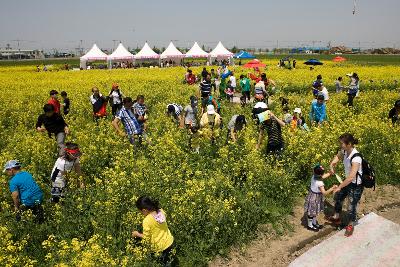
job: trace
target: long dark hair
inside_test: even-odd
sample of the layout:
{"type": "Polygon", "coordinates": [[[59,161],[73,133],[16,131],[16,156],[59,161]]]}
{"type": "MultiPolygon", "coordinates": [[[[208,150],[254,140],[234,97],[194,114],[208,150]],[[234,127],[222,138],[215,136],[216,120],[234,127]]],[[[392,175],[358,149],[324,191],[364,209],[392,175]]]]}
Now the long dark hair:
{"type": "Polygon", "coordinates": [[[344,144],[349,145],[349,144],[354,145],[358,144],[358,140],[351,134],[349,133],[345,133],[343,134],[339,137],[339,141],[343,142],[344,144]]]}
{"type": "Polygon", "coordinates": [[[158,200],[152,199],[150,197],[146,196],[142,196],[138,198],[136,202],[136,207],[140,210],[146,209],[146,210],[150,211],[154,211],[158,212],[160,209],[159,203],[158,200]]]}

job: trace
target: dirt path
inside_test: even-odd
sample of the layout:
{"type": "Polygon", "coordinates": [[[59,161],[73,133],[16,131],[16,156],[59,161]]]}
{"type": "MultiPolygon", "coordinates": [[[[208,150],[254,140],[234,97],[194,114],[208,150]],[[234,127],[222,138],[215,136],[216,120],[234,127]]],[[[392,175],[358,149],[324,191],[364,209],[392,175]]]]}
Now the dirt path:
{"type": "MultiPolygon", "coordinates": [[[[330,225],[323,219],[323,214],[319,218],[319,222],[325,224],[325,228],[317,233],[309,232],[302,224],[303,212],[303,200],[299,200],[292,214],[288,218],[289,223],[293,226],[293,231],[287,232],[281,235],[271,232],[272,228],[266,225],[260,226],[258,238],[243,248],[234,247],[227,258],[218,257],[208,265],[211,267],[224,266],[287,266],[289,263],[309,249],[335,233],[336,229],[330,225]]],[[[374,212],[379,215],[399,224],[400,224],[400,187],[387,185],[387,186],[380,187],[373,191],[369,189],[365,190],[358,209],[358,214],[360,217],[370,212],[374,212]]],[[[333,203],[332,196],[326,198],[328,205],[333,203]]]]}

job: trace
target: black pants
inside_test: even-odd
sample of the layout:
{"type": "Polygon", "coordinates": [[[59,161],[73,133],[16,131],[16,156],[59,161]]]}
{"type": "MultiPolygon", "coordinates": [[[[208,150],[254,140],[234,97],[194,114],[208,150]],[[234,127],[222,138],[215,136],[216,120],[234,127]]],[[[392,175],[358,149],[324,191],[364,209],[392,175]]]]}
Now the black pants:
{"type": "Polygon", "coordinates": [[[28,206],[22,205],[21,207],[21,211],[31,210],[33,215],[35,215],[35,222],[39,223],[40,224],[44,222],[44,212],[43,208],[41,204],[37,203],[32,206],[28,206]]]}
{"type": "Polygon", "coordinates": [[[179,266],[178,259],[176,255],[175,246],[173,243],[172,245],[163,251],[161,253],[158,260],[161,264],[163,267],[167,267],[179,266]]]}
{"type": "Polygon", "coordinates": [[[348,93],[347,96],[348,94],[348,98],[347,102],[348,106],[353,106],[353,101],[356,95],[356,93],[348,93]]]}
{"type": "Polygon", "coordinates": [[[267,154],[279,155],[282,154],[282,153],[284,149],[284,144],[282,143],[278,144],[272,143],[268,143],[267,146],[267,151],[266,149],[267,154]]]}
{"type": "Polygon", "coordinates": [[[243,96],[245,96],[245,97],[249,102],[250,100],[250,91],[243,91],[243,96]]]}
{"type": "Polygon", "coordinates": [[[122,104],[113,104],[112,107],[112,115],[115,116],[118,111],[122,108],[122,104]]]}

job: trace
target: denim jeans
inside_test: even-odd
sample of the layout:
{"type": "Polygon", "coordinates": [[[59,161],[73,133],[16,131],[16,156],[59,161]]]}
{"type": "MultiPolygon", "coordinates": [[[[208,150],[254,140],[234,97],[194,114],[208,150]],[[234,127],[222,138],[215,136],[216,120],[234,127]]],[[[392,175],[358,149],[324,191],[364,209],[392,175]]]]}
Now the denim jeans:
{"type": "Polygon", "coordinates": [[[357,213],[356,214],[357,205],[361,198],[363,191],[363,186],[354,184],[355,183],[352,183],[347,186],[343,188],[339,192],[335,194],[334,198],[335,202],[335,212],[339,214],[342,210],[343,201],[347,198],[348,196],[350,201],[349,214],[349,219],[352,223],[356,221],[357,213]]]}

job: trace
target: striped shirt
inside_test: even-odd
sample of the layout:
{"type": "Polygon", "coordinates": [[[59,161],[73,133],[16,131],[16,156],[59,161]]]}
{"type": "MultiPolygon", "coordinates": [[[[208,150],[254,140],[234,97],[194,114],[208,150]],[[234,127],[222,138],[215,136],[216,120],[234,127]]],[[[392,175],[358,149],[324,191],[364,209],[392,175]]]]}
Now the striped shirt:
{"type": "Polygon", "coordinates": [[[272,118],[269,120],[267,120],[271,122],[264,122],[263,125],[263,129],[265,129],[268,135],[268,144],[276,145],[280,145],[283,144],[283,140],[281,128],[280,124],[274,119],[272,118]]]}
{"type": "Polygon", "coordinates": [[[203,80],[200,84],[201,97],[206,97],[210,95],[211,93],[211,83],[205,80],[203,80]]]}
{"type": "Polygon", "coordinates": [[[133,110],[135,115],[140,116],[144,116],[146,112],[147,107],[146,106],[145,104],[139,104],[137,101],[133,106],[133,110]]]}
{"type": "Polygon", "coordinates": [[[167,111],[168,111],[169,106],[173,106],[175,111],[174,111],[177,117],[178,116],[181,114],[181,113],[183,109],[184,108],[180,105],[173,103],[169,104],[167,106],[167,111]]]}
{"type": "Polygon", "coordinates": [[[121,120],[128,135],[141,134],[142,132],[142,128],[138,122],[132,111],[132,110],[122,107],[120,111],[117,113],[116,118],[120,120],[121,120]]]}

